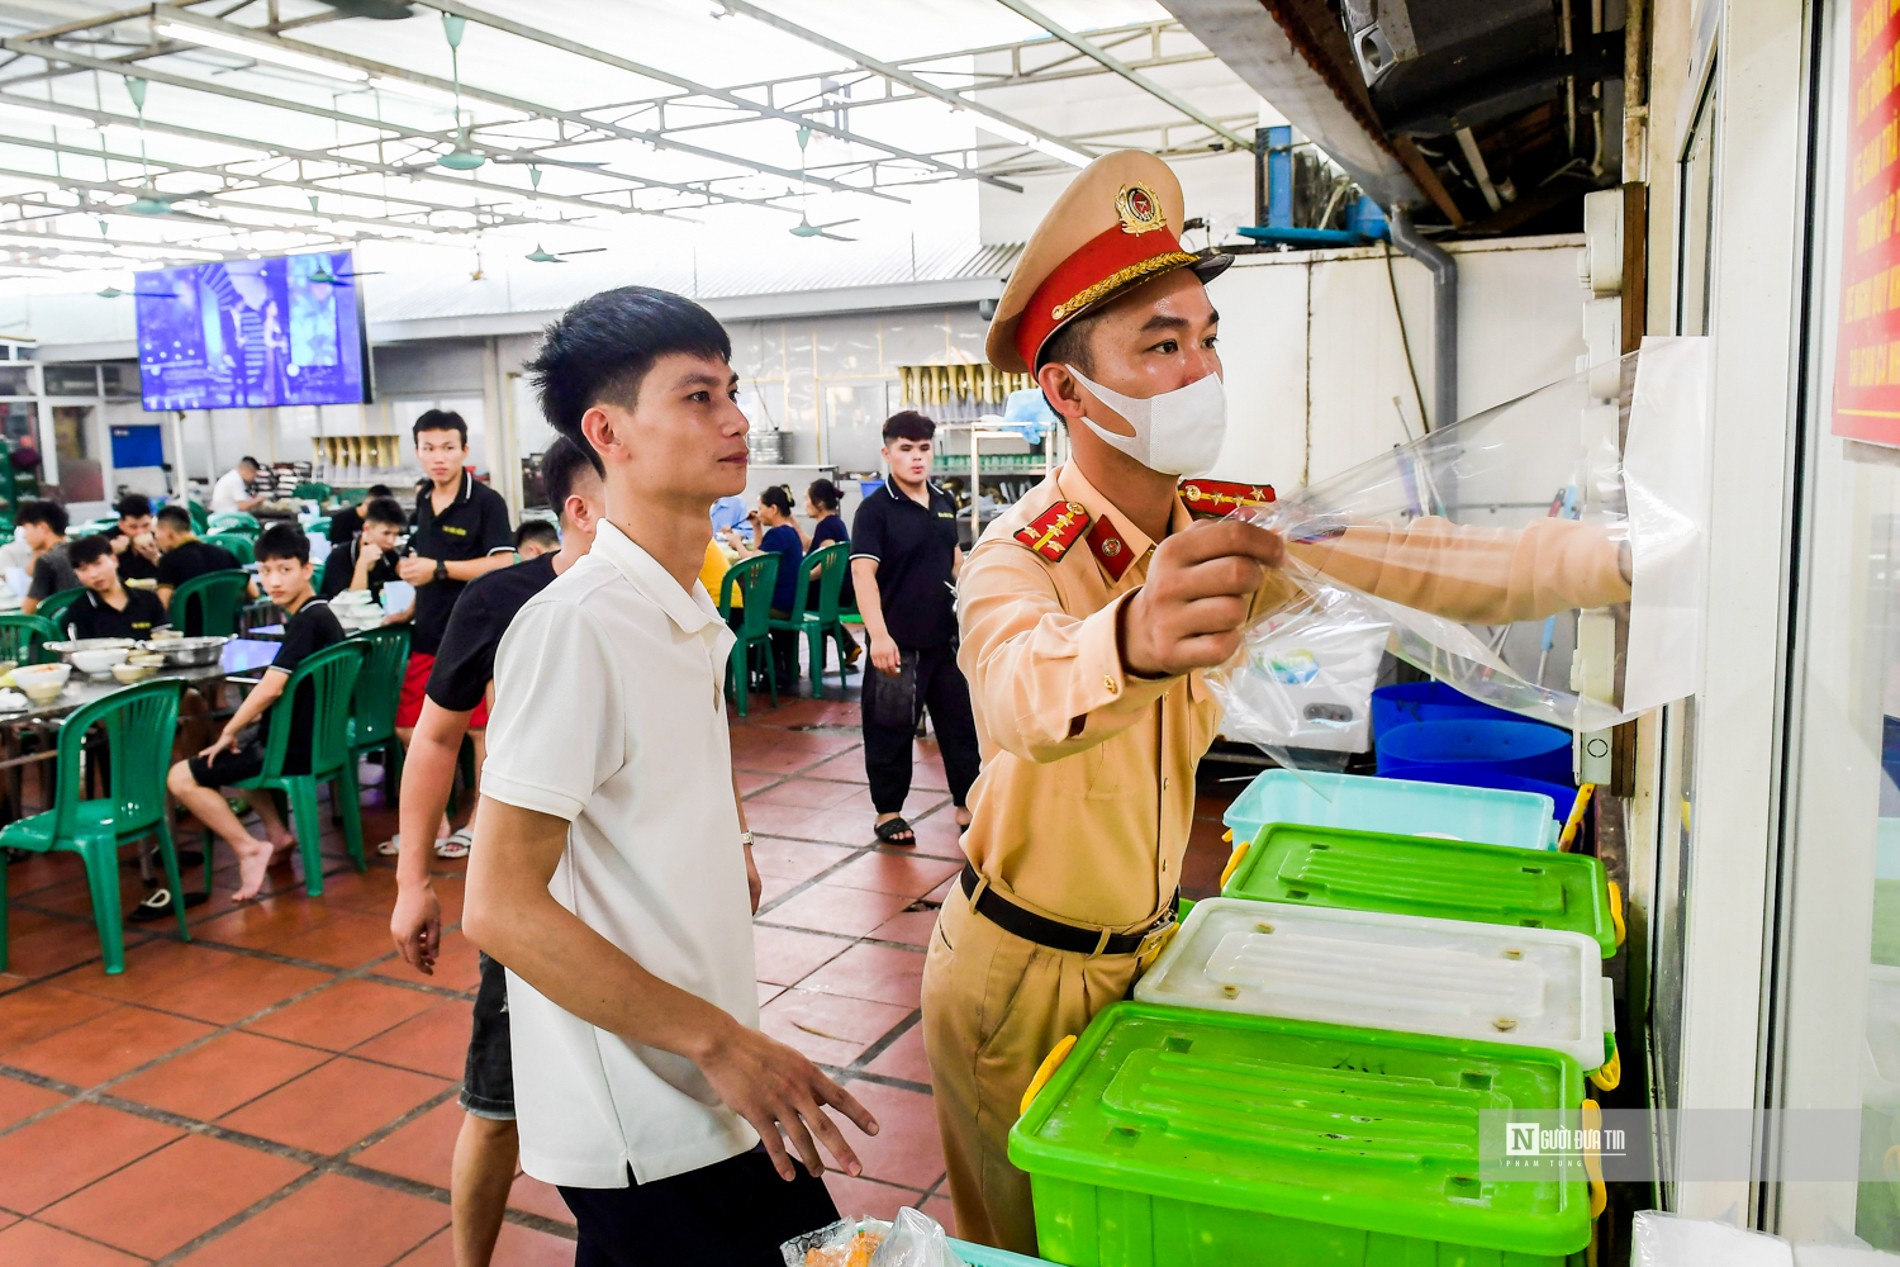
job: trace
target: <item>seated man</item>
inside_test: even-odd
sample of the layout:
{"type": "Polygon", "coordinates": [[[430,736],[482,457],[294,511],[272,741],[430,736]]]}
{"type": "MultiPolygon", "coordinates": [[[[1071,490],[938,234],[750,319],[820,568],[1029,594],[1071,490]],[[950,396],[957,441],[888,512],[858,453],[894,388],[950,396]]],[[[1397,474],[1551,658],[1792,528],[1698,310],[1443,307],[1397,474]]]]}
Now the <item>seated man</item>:
{"type": "Polygon", "coordinates": [[[515,531],[515,550],[519,559],[524,561],[560,550],[561,541],[559,531],[553,523],[538,519],[524,519],[515,531]]]}
{"type": "Polygon", "coordinates": [[[159,549],[154,538],[154,515],[150,499],[141,494],[132,493],[121,497],[114,507],[119,519],[117,529],[106,536],[114,552],[119,558],[119,575],[122,580],[150,580],[155,578],[159,549]]]}
{"type": "Polygon", "coordinates": [[[157,514],[154,532],[155,539],[162,553],[156,568],[157,595],[168,612],[172,594],[178,585],[197,576],[213,571],[239,569],[243,566],[235,555],[222,547],[198,539],[188,512],[183,505],[169,504],[157,514]]]}
{"type": "Polygon", "coordinates": [[[347,545],[358,536],[367,520],[369,503],[377,499],[393,497],[393,492],[387,485],[377,484],[369,487],[364,501],[352,506],[347,506],[331,515],[327,538],[333,546],[347,545]]]}
{"type": "Polygon", "coordinates": [[[77,639],[117,637],[141,640],[150,638],[154,627],[165,622],[165,610],[155,594],[147,590],[128,590],[121,581],[120,556],[115,553],[110,538],[102,535],[79,538],[68,546],[68,559],[86,593],[67,610],[64,632],[77,639]]]}
{"type": "Polygon", "coordinates": [[[397,579],[397,542],[408,526],[408,518],[400,503],[391,496],[368,499],[361,533],[349,542],[334,549],[325,563],[320,597],[330,599],[347,590],[367,590],[379,603],[384,585],[397,579]]]}
{"type": "MultiPolygon", "coordinates": [[[[290,675],[309,655],[344,641],[345,633],[326,601],[313,594],[308,540],[297,526],[281,522],[263,530],[255,550],[265,594],[287,614],[282,645],[271,665],[224,727],[217,740],[197,756],[172,766],[167,781],[174,798],[239,855],[240,881],[232,900],[247,901],[258,897],[270,862],[297,843],[277,813],[269,793],[242,792],[266,829],[265,841],[252,837],[227,803],[224,789],[262,773],[266,732],[244,733],[280,701],[290,675]]],[[[292,702],[292,724],[283,764],[285,773],[306,773],[309,767],[315,704],[307,688],[292,702]]]]}
{"type": "Polygon", "coordinates": [[[21,504],[16,516],[18,536],[32,549],[31,583],[23,602],[23,612],[33,615],[40,603],[53,594],[78,587],[78,580],[67,557],[70,541],[67,535],[69,519],[65,508],[52,500],[28,500],[21,504]]]}

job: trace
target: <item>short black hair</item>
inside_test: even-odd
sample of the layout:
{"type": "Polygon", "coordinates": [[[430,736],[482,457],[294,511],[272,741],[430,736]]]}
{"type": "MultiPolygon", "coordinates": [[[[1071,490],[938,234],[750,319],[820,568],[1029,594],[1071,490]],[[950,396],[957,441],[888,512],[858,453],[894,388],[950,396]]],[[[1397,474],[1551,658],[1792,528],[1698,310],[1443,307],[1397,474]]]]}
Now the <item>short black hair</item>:
{"type": "Polygon", "coordinates": [[[157,512],[156,519],[159,524],[165,525],[180,533],[189,534],[195,532],[195,526],[187,508],[182,505],[174,503],[163,507],[157,512]]]}
{"type": "Polygon", "coordinates": [[[539,350],[526,367],[546,420],[563,436],[589,450],[580,422],[588,410],[603,401],[632,409],[642,380],[658,359],[679,352],[731,361],[731,338],[717,320],[699,304],[671,292],[648,287],[628,286],[602,292],[574,304],[545,329],[539,350]]]}
{"type": "Polygon", "coordinates": [[[115,510],[120,519],[138,518],[153,515],[153,508],[149,498],[142,494],[130,493],[121,497],[115,505],[115,510]]]}
{"type": "Polygon", "coordinates": [[[392,490],[386,485],[378,483],[368,487],[367,498],[388,497],[393,495],[392,490]]]}
{"type": "Polygon", "coordinates": [[[101,535],[78,538],[67,546],[67,558],[70,565],[75,569],[91,565],[100,559],[114,554],[108,537],[101,535]]]}
{"type": "Polygon", "coordinates": [[[790,517],[792,511],[792,504],[789,490],[783,486],[773,485],[766,488],[760,493],[760,500],[763,505],[774,507],[780,514],[790,517]]]}
{"type": "Polygon", "coordinates": [[[409,527],[409,519],[400,502],[393,497],[386,495],[369,497],[365,504],[365,521],[390,524],[403,528],[409,527]]]}
{"type": "Polygon", "coordinates": [[[260,563],[271,560],[291,559],[300,564],[308,564],[310,552],[309,539],[298,525],[285,522],[275,522],[266,527],[257,538],[254,549],[255,559],[260,563]]]}
{"type": "Polygon", "coordinates": [[[1038,372],[1043,365],[1054,363],[1069,365],[1090,376],[1095,374],[1095,364],[1088,339],[1099,315],[1100,311],[1080,316],[1060,327],[1047,338],[1037,354],[1033,370],[1038,372]]]}
{"type": "Polygon", "coordinates": [[[412,438],[419,440],[420,435],[425,432],[456,431],[462,444],[465,448],[468,441],[468,430],[466,422],[460,414],[452,410],[429,409],[417,418],[412,428],[412,438]]]}
{"type": "Polygon", "coordinates": [[[16,524],[38,524],[46,526],[57,535],[64,536],[69,525],[69,517],[65,508],[56,502],[44,499],[32,499],[21,503],[16,514],[16,524]]]}
{"type": "Polygon", "coordinates": [[[517,528],[515,534],[515,546],[518,551],[529,544],[539,544],[551,549],[558,549],[560,545],[560,535],[555,525],[543,519],[529,518],[522,521],[517,528]]]}
{"type": "Polygon", "coordinates": [[[558,436],[545,452],[542,459],[543,482],[550,506],[557,516],[563,515],[566,502],[588,470],[598,475],[603,474],[597,454],[586,444],[578,444],[564,436],[558,436]]]}
{"type": "Polygon", "coordinates": [[[886,443],[899,438],[915,441],[929,441],[933,439],[936,425],[933,420],[919,412],[907,410],[898,412],[887,419],[882,430],[883,439],[886,443]]]}
{"type": "Polygon", "coordinates": [[[238,464],[240,466],[248,464],[255,470],[262,470],[262,464],[254,457],[247,455],[240,457],[238,464]]]}
{"type": "Polygon", "coordinates": [[[829,479],[819,478],[811,483],[808,488],[808,496],[814,505],[826,510],[836,512],[841,504],[842,493],[838,486],[829,479]]]}

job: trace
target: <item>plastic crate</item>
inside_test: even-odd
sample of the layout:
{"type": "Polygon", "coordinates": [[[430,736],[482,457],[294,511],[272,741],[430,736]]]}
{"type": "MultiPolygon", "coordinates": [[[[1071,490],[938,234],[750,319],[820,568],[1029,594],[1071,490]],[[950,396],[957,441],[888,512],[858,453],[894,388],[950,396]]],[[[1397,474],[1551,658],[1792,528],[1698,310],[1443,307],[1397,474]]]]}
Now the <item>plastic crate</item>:
{"type": "Polygon", "coordinates": [[[1581,1102],[1582,1074],[1561,1054],[1121,1002],[1101,1012],[1010,1132],[1009,1159],[1030,1175],[1041,1254],[1071,1267],[1443,1267],[1558,1267],[1591,1240],[1591,1196],[1581,1164],[1565,1167],[1560,1177],[1494,1183],[1479,1178],[1481,1111],[1552,1111],[1581,1102]]]}
{"type": "Polygon", "coordinates": [[[1251,841],[1268,823],[1287,823],[1448,838],[1537,850],[1555,850],[1559,834],[1558,815],[1569,813],[1570,801],[1558,808],[1548,796],[1341,774],[1267,770],[1257,776],[1227,810],[1223,818],[1235,841],[1251,841]]]}
{"type": "Polygon", "coordinates": [[[1613,895],[1598,859],[1574,853],[1537,853],[1495,845],[1286,824],[1270,824],[1246,847],[1237,850],[1222,883],[1222,897],[1352,909],[1529,928],[1549,928],[1580,933],[1596,941],[1605,959],[1613,956],[1622,939],[1620,895],[1613,895]]]}
{"type": "Polygon", "coordinates": [[[1430,781],[1440,772],[1484,768],[1502,775],[1564,783],[1572,777],[1571,736],[1567,731],[1529,721],[1447,720],[1401,725],[1379,737],[1376,747],[1379,774],[1430,781]]]}
{"type": "Polygon", "coordinates": [[[948,1237],[949,1247],[967,1267],[1053,1267],[1045,1260],[972,1244],[948,1237]]]}
{"type": "Polygon", "coordinates": [[[1142,1002],[1471,1040],[1563,1052],[1586,1070],[1598,1069],[1610,1057],[1614,1006],[1596,942],[1580,934],[1370,912],[1217,898],[1198,904],[1153,966],[1138,980],[1133,997],[1142,1002]]]}

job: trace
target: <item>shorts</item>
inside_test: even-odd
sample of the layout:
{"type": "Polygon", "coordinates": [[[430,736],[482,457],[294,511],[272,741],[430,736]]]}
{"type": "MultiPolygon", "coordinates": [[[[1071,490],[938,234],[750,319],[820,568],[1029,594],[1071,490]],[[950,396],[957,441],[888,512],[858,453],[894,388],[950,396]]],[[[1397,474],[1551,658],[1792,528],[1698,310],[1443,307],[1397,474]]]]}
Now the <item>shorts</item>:
{"type": "Polygon", "coordinates": [[[187,764],[194,781],[206,788],[229,787],[256,777],[263,772],[265,753],[263,744],[247,743],[234,749],[221,751],[210,759],[195,755],[188,759],[187,764]]]}
{"type": "Polygon", "coordinates": [[[472,1026],[459,1105],[472,1116],[495,1121],[512,1121],[516,1118],[513,1083],[510,1023],[507,1005],[505,968],[483,952],[479,956],[480,982],[473,1010],[472,1026]]]}
{"type": "MultiPolygon", "coordinates": [[[[395,724],[399,729],[413,729],[418,723],[426,696],[426,689],[435,661],[435,655],[412,651],[407,663],[395,724]]],[[[487,703],[485,698],[472,712],[468,727],[473,730],[485,729],[488,719],[487,703]]]]}

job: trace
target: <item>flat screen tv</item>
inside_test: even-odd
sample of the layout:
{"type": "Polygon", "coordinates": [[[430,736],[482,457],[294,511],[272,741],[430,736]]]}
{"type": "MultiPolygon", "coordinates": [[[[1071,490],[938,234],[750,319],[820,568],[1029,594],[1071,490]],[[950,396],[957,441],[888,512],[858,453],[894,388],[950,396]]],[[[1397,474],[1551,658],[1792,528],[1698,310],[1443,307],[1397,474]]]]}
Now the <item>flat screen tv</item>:
{"type": "Polygon", "coordinates": [[[366,328],[350,251],[204,263],[136,274],[136,320],[143,407],[148,411],[366,403],[370,398],[366,328]]]}

